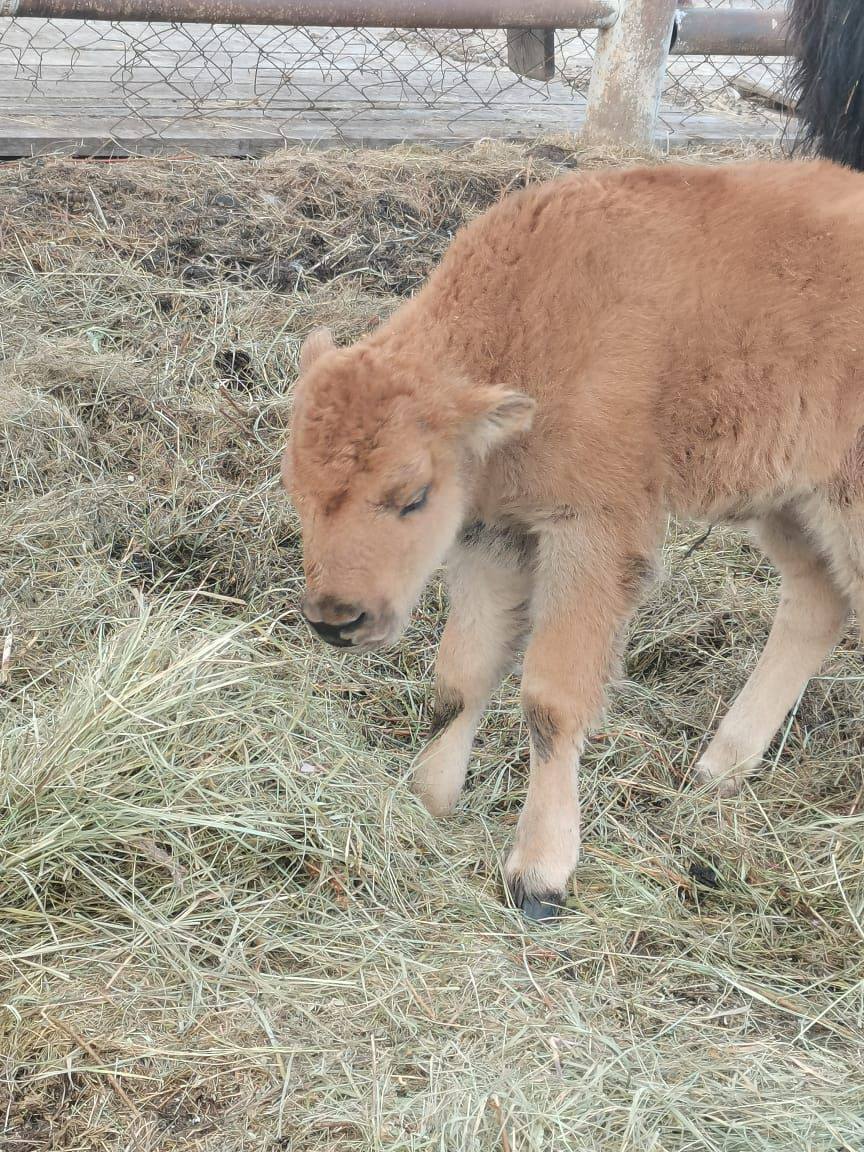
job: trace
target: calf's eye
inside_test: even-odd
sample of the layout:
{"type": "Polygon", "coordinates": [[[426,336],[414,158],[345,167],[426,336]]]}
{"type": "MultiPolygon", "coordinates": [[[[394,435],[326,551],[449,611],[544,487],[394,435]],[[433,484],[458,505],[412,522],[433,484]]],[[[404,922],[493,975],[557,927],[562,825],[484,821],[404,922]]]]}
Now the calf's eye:
{"type": "Polygon", "coordinates": [[[419,510],[426,504],[431,486],[427,485],[415,494],[413,498],[406,504],[400,508],[399,513],[400,517],[404,517],[419,510]]]}

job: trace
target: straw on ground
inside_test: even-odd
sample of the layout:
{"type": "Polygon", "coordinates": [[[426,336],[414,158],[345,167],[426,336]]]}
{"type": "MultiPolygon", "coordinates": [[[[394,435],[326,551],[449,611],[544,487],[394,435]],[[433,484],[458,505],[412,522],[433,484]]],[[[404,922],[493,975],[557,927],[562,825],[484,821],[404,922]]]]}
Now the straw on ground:
{"type": "Polygon", "coordinates": [[[436,585],[401,651],[356,661],[308,644],[297,614],[297,529],[274,484],[299,339],[318,322],[353,338],[418,284],[459,224],[507,190],[580,164],[621,162],[548,141],[532,149],[488,145],[457,153],[285,154],[260,164],[28,161],[0,173],[3,376],[0,392],[0,726],[0,1130],[9,1149],[279,1149],[740,1150],[838,1152],[864,1145],[864,799],[861,743],[864,679],[852,632],[796,707],[761,776],[736,800],[719,803],[691,787],[687,773],[718,710],[742,683],[766,634],[778,589],[770,568],[739,536],[718,531],[691,553],[699,531],[674,527],[667,548],[670,573],[635,625],[626,674],[585,760],[585,851],[568,917],[536,930],[501,905],[499,865],[525,789],[526,739],[512,681],[483,725],[466,800],[452,822],[434,825],[403,784],[424,718],[429,669],[444,600],[436,585]]]}

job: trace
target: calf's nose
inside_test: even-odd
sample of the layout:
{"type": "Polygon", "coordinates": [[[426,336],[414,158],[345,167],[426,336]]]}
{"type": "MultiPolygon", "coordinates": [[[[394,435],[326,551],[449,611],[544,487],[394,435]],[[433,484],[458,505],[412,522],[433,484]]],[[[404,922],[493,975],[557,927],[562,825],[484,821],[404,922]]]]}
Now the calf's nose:
{"type": "Polygon", "coordinates": [[[339,601],[332,597],[322,597],[316,601],[308,597],[304,601],[301,610],[306,620],[322,639],[336,646],[348,646],[352,645],[351,634],[361,627],[367,619],[367,613],[361,610],[359,606],[339,601]]]}

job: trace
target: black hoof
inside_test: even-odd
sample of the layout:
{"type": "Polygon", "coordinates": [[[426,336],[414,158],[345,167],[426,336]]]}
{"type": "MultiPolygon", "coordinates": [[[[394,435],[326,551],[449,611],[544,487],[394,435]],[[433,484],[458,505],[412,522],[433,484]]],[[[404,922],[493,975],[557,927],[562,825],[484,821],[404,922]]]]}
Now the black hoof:
{"type": "Polygon", "coordinates": [[[527,919],[537,922],[555,919],[564,909],[565,896],[563,892],[553,891],[544,892],[536,895],[525,891],[521,880],[516,879],[508,885],[510,897],[515,907],[519,908],[527,919]]]}

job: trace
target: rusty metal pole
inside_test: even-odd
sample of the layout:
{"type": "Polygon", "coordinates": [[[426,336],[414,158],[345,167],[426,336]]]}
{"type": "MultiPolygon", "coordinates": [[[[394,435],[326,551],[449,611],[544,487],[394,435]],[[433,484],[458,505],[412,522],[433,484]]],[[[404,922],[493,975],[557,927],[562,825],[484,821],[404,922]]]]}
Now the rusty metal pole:
{"type": "Polygon", "coordinates": [[[128,21],[302,26],[367,27],[509,28],[598,28],[615,21],[618,9],[616,0],[417,0],[241,0],[1,0],[4,16],[35,17],[50,19],[71,18],[119,22],[128,21]]]}
{"type": "Polygon", "coordinates": [[[596,54],[589,87],[584,138],[587,142],[620,145],[642,148],[653,144],[656,118],[675,20],[676,0],[622,0],[618,20],[611,26],[599,33],[596,54]]]}
{"type": "Polygon", "coordinates": [[[719,9],[697,8],[680,11],[676,14],[675,33],[671,54],[678,55],[780,56],[789,54],[791,47],[788,40],[788,16],[785,7],[776,7],[768,9],[719,9]]]}

